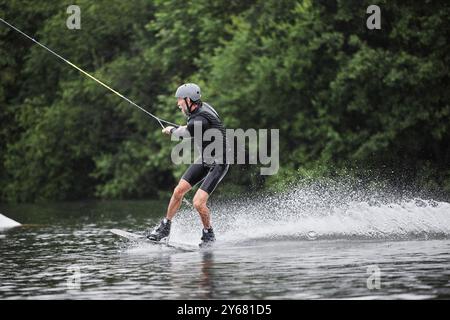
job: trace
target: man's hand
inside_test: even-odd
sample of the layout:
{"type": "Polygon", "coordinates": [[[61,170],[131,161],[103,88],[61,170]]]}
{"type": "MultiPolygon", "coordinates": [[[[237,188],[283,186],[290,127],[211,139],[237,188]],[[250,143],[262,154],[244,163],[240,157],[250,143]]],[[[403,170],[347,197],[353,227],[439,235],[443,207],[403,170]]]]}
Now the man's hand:
{"type": "Polygon", "coordinates": [[[162,128],[162,133],[169,135],[171,134],[171,130],[176,128],[172,126],[169,126],[165,127],[163,130],[162,128]]]}

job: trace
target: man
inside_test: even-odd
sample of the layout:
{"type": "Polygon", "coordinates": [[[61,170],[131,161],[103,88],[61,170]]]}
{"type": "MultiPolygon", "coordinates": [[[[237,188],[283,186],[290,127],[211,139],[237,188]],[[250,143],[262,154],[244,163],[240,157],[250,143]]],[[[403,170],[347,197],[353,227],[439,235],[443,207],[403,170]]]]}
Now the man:
{"type": "Polygon", "coordinates": [[[154,230],[147,234],[148,239],[155,241],[159,241],[169,236],[170,232],[171,222],[181,204],[183,197],[192,187],[201,182],[201,184],[193,199],[193,205],[200,215],[203,227],[200,247],[205,247],[210,245],[216,240],[210,220],[210,211],[207,206],[207,200],[228,171],[229,166],[226,161],[226,147],[227,145],[225,133],[226,132],[217,112],[209,105],[201,100],[201,94],[199,85],[188,83],[180,86],[176,91],[177,105],[188,118],[187,125],[176,128],[171,126],[164,128],[162,132],[169,135],[174,135],[178,137],[194,137],[194,143],[197,147],[201,155],[200,160],[192,164],[184,174],[175,188],[169,203],[165,219],[154,230]],[[211,155],[204,153],[205,148],[216,140],[208,141],[204,141],[202,137],[207,129],[217,129],[221,136],[221,141],[220,145],[223,146],[222,152],[218,152],[211,155]],[[196,136],[200,131],[201,137],[196,136]]]}

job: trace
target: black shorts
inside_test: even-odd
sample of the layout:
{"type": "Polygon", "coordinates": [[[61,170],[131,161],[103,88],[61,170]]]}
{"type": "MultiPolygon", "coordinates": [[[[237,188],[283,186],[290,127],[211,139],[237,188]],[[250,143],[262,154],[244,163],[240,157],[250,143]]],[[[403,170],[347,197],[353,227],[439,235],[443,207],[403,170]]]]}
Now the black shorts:
{"type": "Polygon", "coordinates": [[[193,163],[187,170],[183,175],[182,179],[186,180],[191,186],[193,186],[202,181],[200,188],[209,194],[211,194],[226,174],[228,170],[230,164],[216,164],[212,167],[204,166],[203,164],[193,163]]]}

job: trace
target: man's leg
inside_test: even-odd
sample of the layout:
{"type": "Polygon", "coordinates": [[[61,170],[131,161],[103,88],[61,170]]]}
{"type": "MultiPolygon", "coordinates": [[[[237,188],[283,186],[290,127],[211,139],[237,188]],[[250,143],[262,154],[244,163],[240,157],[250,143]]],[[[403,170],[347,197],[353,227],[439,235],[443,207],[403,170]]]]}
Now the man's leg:
{"type": "Polygon", "coordinates": [[[193,201],[193,205],[200,215],[202,223],[204,227],[204,229],[209,229],[211,228],[210,219],[210,213],[209,209],[206,204],[209,197],[209,194],[205,191],[201,189],[198,189],[194,197],[193,201]]]}
{"type": "Polygon", "coordinates": [[[209,197],[226,174],[230,165],[221,165],[221,164],[213,167],[208,173],[200,187],[196,193],[194,197],[193,202],[194,206],[199,213],[202,221],[203,226],[201,247],[206,247],[210,245],[215,241],[215,237],[213,229],[211,226],[210,217],[210,211],[207,206],[207,202],[209,197]]]}
{"type": "Polygon", "coordinates": [[[192,187],[189,182],[181,178],[178,184],[175,188],[169,203],[166,215],[166,219],[171,221],[180,207],[182,200],[184,196],[192,187]]]}
{"type": "Polygon", "coordinates": [[[209,171],[200,187],[196,193],[193,200],[193,204],[196,209],[199,213],[201,217],[202,222],[205,229],[209,229],[211,227],[210,222],[210,213],[209,209],[206,204],[209,197],[226,174],[228,172],[229,166],[228,164],[217,164],[209,171]]]}
{"type": "Polygon", "coordinates": [[[192,187],[194,185],[199,182],[205,177],[208,172],[202,165],[192,164],[188,169],[180,180],[177,186],[174,190],[166,212],[166,218],[161,221],[160,225],[155,227],[152,231],[150,228],[147,232],[147,238],[154,241],[158,241],[169,236],[171,227],[171,221],[180,207],[183,197],[192,187]]]}
{"type": "Polygon", "coordinates": [[[208,173],[208,170],[204,168],[201,164],[192,164],[186,171],[181,178],[178,184],[174,190],[170,201],[168,207],[166,215],[166,219],[171,220],[175,215],[181,204],[183,197],[192,187],[198,183],[203,180],[208,173]]]}
{"type": "Polygon", "coordinates": [[[171,226],[171,220],[175,215],[181,204],[184,194],[191,189],[191,185],[185,180],[181,179],[177,185],[174,190],[167,209],[166,218],[162,220],[160,224],[152,230],[150,228],[147,232],[147,239],[154,241],[160,241],[165,238],[169,237],[171,226]]]}

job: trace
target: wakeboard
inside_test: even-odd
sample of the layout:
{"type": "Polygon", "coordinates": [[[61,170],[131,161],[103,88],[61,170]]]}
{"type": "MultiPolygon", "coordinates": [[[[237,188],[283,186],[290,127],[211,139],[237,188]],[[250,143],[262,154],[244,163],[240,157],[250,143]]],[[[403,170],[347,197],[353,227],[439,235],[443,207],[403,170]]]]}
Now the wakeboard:
{"type": "Polygon", "coordinates": [[[175,249],[181,251],[189,252],[198,251],[199,247],[192,245],[174,242],[170,242],[162,241],[159,242],[150,240],[142,234],[137,234],[118,229],[110,229],[109,231],[114,234],[121,237],[131,241],[146,243],[175,249]]]}

